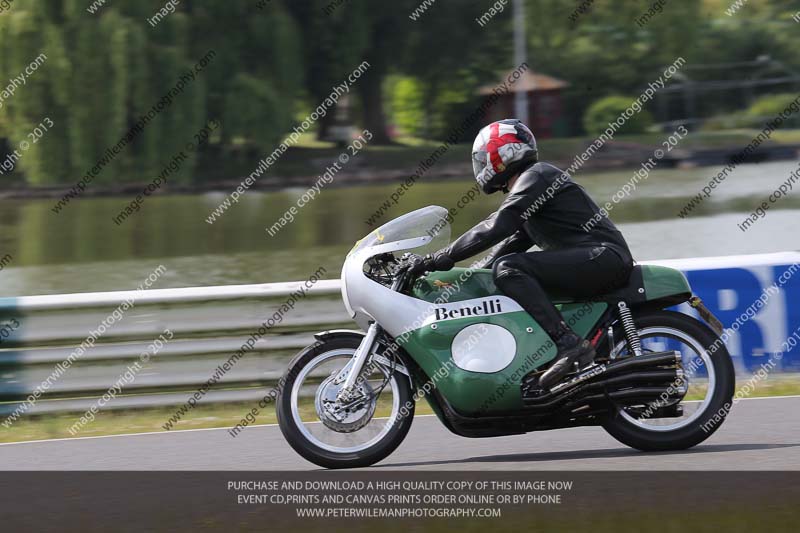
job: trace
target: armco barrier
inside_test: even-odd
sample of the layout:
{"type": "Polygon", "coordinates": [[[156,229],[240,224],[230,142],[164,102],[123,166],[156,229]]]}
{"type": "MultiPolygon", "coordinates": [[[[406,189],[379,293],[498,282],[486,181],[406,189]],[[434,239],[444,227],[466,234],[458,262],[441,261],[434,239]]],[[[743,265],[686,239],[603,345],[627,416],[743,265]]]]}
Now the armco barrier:
{"type": "MultiPolygon", "coordinates": [[[[88,409],[138,357],[145,347],[168,327],[175,336],[104,409],[113,409],[182,404],[278,307],[301,283],[290,283],[148,290],[138,294],[134,305],[29,408],[25,414],[88,409]]],[[[647,262],[683,269],[694,290],[727,328],[739,321],[727,344],[740,373],[753,372],[773,353],[785,352],[776,371],[800,372],[800,346],[790,351],[783,344],[796,332],[800,344],[800,251],[757,255],[658,261],[647,262]],[[759,307],[756,302],[765,294],[770,294],[759,307]],[[766,292],[775,283],[778,289],[766,292]]],[[[0,298],[0,325],[14,320],[20,324],[0,343],[0,416],[9,414],[88,336],[131,292],[118,292],[0,298]]],[[[312,332],[339,327],[354,327],[340,302],[338,279],[317,282],[291,312],[226,373],[203,399],[204,403],[258,400],[277,380],[293,353],[312,341],[312,332]]],[[[678,309],[691,314],[695,311],[685,305],[678,309]]]]}
{"type": "MultiPolygon", "coordinates": [[[[8,415],[44,381],[125,299],[135,298],[134,304],[99,337],[96,344],[75,360],[24,414],[70,410],[85,410],[113,385],[154,339],[168,328],[174,336],[103,409],[181,404],[214,374],[265,320],[276,312],[292,293],[301,288],[301,282],[96,293],[0,298],[0,324],[15,321],[19,324],[0,345],[0,415],[8,415]]],[[[311,287],[290,312],[219,380],[203,400],[209,403],[260,399],[265,389],[276,383],[290,357],[312,340],[311,333],[324,329],[353,326],[339,299],[339,280],[320,280],[311,287]]]]}

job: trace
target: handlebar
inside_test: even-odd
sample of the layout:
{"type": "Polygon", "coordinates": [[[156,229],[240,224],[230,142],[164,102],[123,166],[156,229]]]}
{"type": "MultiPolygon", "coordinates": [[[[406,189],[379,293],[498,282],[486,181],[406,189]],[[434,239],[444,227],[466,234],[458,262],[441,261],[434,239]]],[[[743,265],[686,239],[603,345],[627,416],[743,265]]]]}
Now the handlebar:
{"type": "Polygon", "coordinates": [[[399,264],[395,273],[395,277],[391,287],[392,290],[399,292],[404,287],[409,276],[408,277],[409,270],[411,266],[408,262],[404,262],[399,264]]]}

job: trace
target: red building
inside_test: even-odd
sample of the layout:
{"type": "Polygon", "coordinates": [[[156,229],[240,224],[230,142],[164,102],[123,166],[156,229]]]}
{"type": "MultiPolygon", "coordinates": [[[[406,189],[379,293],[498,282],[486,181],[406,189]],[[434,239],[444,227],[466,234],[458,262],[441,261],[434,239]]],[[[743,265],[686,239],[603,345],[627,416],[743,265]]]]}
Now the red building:
{"type": "Polygon", "coordinates": [[[514,71],[510,71],[503,76],[497,84],[483,87],[479,90],[479,94],[485,99],[490,97],[495,91],[505,83],[510,84],[510,92],[502,96],[489,110],[485,121],[490,122],[507,118],[515,118],[514,107],[515,94],[521,91],[525,93],[528,104],[528,125],[538,138],[547,138],[559,133],[560,119],[562,115],[562,90],[569,85],[567,82],[547,75],[526,70],[512,83],[508,81],[514,71]]]}

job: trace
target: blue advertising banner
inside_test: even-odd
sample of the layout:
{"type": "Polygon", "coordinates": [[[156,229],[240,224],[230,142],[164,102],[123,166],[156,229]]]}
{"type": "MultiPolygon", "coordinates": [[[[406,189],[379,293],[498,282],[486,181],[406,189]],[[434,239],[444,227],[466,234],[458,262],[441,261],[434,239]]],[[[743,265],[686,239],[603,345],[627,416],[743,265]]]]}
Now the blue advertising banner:
{"type": "MultiPolygon", "coordinates": [[[[725,331],[722,337],[733,359],[738,373],[743,374],[753,373],[769,360],[779,360],[775,372],[800,372],[800,287],[800,252],[783,252],[769,254],[654,261],[645,262],[679,269],[684,272],[695,294],[700,297],[708,308],[723,324],[725,331]]],[[[676,310],[696,316],[697,312],[685,303],[676,310]]]]}

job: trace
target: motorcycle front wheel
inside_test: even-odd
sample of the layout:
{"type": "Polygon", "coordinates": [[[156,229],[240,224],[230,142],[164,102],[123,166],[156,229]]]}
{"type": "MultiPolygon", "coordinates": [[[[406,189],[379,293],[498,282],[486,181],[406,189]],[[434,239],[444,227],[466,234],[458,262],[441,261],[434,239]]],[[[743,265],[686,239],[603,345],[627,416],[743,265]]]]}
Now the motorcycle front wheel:
{"type": "Polygon", "coordinates": [[[413,420],[415,404],[409,378],[402,373],[378,366],[363,375],[356,388],[355,398],[345,404],[336,399],[342,384],[334,379],[352,358],[362,338],[353,334],[319,341],[300,352],[291,362],[280,387],[276,408],[279,426],[287,441],[297,453],[314,464],[332,469],[366,467],[378,462],[393,452],[406,436],[413,420]]]}

